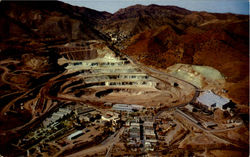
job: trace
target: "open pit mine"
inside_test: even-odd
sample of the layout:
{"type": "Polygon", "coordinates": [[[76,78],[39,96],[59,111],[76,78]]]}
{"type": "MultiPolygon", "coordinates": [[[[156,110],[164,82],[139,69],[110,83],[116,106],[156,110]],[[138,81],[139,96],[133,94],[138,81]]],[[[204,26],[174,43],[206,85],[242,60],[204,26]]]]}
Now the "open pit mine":
{"type": "MultiPolygon", "coordinates": [[[[111,150],[120,149],[122,154],[138,154],[153,153],[157,151],[164,153],[164,146],[175,150],[175,146],[182,148],[192,147],[200,143],[190,141],[190,137],[197,138],[204,145],[215,143],[224,147],[232,146],[242,147],[240,143],[235,143],[217,135],[226,131],[240,129],[243,123],[240,119],[234,118],[226,124],[219,124],[213,117],[213,111],[218,108],[223,111],[227,111],[233,116],[233,110],[234,105],[225,98],[220,97],[210,91],[207,93],[191,83],[139,63],[123,53],[111,50],[103,41],[97,40],[73,42],[49,47],[60,56],[57,60],[58,66],[63,67],[61,72],[45,81],[41,81],[40,85],[25,92],[13,93],[15,97],[1,109],[1,122],[7,126],[1,130],[1,137],[7,141],[9,140],[6,135],[17,135],[21,132],[25,135],[10,141],[15,149],[15,154],[24,154],[28,156],[39,155],[52,155],[56,156],[67,155],[109,155],[111,150]],[[21,116],[24,121],[17,121],[21,116]],[[212,103],[206,101],[211,98],[212,103]],[[12,124],[6,124],[12,120],[12,124]],[[35,128],[30,130],[31,126],[35,128]]],[[[9,69],[10,65],[14,67],[21,62],[15,60],[6,60],[0,66],[4,70],[2,79],[18,88],[25,88],[21,82],[10,82],[18,75],[25,76],[25,72],[34,74],[32,70],[19,70],[9,69]]],[[[32,63],[41,65],[44,58],[32,58],[32,63]]],[[[41,74],[42,79],[46,77],[41,74]]]]}
{"type": "Polygon", "coordinates": [[[248,23],[249,17],[244,15],[211,13],[190,11],[180,7],[151,5],[147,6],[137,5],[122,9],[113,14],[97,11],[82,7],[72,6],[59,1],[43,2],[14,2],[0,1],[0,157],[67,156],[71,157],[150,156],[185,156],[248,157],[249,137],[248,77],[248,34],[248,23]]]}

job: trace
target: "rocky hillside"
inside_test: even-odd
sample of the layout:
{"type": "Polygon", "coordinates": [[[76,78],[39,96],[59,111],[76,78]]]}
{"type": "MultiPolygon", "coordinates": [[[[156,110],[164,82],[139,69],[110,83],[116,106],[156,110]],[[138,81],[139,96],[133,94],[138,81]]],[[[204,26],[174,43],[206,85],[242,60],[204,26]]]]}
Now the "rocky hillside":
{"type": "Polygon", "coordinates": [[[205,65],[213,67],[219,70],[226,78],[229,83],[227,87],[229,96],[235,101],[241,104],[248,104],[248,54],[249,50],[248,43],[248,16],[244,16],[229,14],[215,14],[194,12],[184,16],[176,25],[166,24],[160,27],[152,29],[148,29],[134,36],[124,43],[124,47],[126,47],[123,51],[146,65],[151,65],[157,68],[165,69],[170,66],[177,63],[181,63],[199,65],[205,65]],[[185,27],[178,27],[179,23],[185,27]]]}
{"type": "Polygon", "coordinates": [[[147,29],[157,28],[158,27],[163,25],[168,24],[172,26],[177,30],[183,27],[186,27],[181,23],[177,21],[179,21],[185,16],[191,14],[192,12],[183,8],[181,8],[174,6],[164,6],[152,5],[146,6],[140,5],[137,5],[122,9],[121,9],[108,18],[107,20],[103,21],[103,25],[97,25],[97,29],[98,29],[105,34],[107,34],[118,39],[119,41],[130,37],[147,29]]]}
{"type": "Polygon", "coordinates": [[[48,40],[66,40],[89,39],[99,39],[100,33],[96,30],[93,27],[97,20],[102,19],[110,15],[109,13],[101,12],[86,8],[82,7],[76,7],[57,1],[44,1],[34,2],[36,1],[28,2],[8,2],[4,1],[0,3],[0,40],[11,40],[28,38],[29,39],[35,39],[41,41],[48,40]]]}
{"type": "Polygon", "coordinates": [[[138,5],[132,6],[127,8],[121,9],[115,13],[104,20],[98,20],[102,24],[95,27],[103,33],[117,38],[117,40],[122,41],[131,37],[146,30],[149,30],[161,27],[167,25],[171,27],[177,34],[184,34],[185,30],[191,27],[195,28],[206,25],[212,23],[217,23],[217,24],[229,22],[234,22],[240,20],[247,20],[247,16],[238,15],[232,14],[220,14],[203,12],[199,12],[191,11],[175,6],[161,6],[152,4],[148,6],[138,5]]]}

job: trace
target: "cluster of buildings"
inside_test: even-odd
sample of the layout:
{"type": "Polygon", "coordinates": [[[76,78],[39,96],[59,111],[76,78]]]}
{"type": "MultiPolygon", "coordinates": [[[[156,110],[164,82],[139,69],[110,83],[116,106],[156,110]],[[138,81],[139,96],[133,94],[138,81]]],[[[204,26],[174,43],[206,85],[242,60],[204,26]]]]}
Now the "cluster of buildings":
{"type": "Polygon", "coordinates": [[[155,147],[157,143],[156,134],[154,127],[154,122],[150,121],[145,121],[143,124],[144,135],[144,139],[145,143],[144,146],[146,151],[154,151],[154,147],[155,147]]]}
{"type": "MultiPolygon", "coordinates": [[[[54,112],[47,118],[42,122],[43,125],[35,130],[30,132],[30,133],[22,139],[20,139],[18,144],[16,144],[22,148],[32,149],[31,148],[44,141],[45,142],[52,141],[57,138],[66,134],[67,132],[75,130],[78,126],[81,126],[81,124],[90,124],[88,123],[94,121],[97,119],[101,119],[102,115],[101,116],[100,112],[93,108],[83,104],[79,105],[74,104],[72,105],[68,105],[64,108],[60,108],[55,112],[54,112]]],[[[74,132],[74,133],[68,136],[68,140],[72,140],[80,136],[89,131],[87,127],[83,130],[74,132]]]]}
{"type": "Polygon", "coordinates": [[[117,121],[120,120],[119,115],[118,113],[112,112],[107,112],[106,115],[102,115],[101,120],[103,122],[112,122],[113,125],[117,125],[117,121]]]}
{"type": "Polygon", "coordinates": [[[139,117],[134,117],[134,119],[126,122],[127,132],[128,132],[127,145],[130,149],[135,151],[139,149],[147,151],[154,151],[154,149],[157,143],[157,135],[155,129],[153,119],[152,121],[150,120],[142,121],[144,120],[137,118],[139,117]]]}
{"type": "Polygon", "coordinates": [[[111,40],[112,42],[117,43],[118,41],[118,43],[123,40],[129,37],[125,34],[121,33],[112,33],[110,32],[106,34],[111,40]]]}
{"type": "Polygon", "coordinates": [[[75,112],[76,116],[79,118],[80,122],[88,122],[92,120],[93,119],[94,119],[99,116],[100,119],[101,117],[100,112],[95,109],[91,107],[86,106],[82,106],[77,108],[76,107],[75,112]]]}
{"type": "Polygon", "coordinates": [[[126,125],[128,128],[128,139],[127,146],[131,148],[133,150],[137,150],[143,143],[142,141],[143,137],[141,127],[141,123],[139,121],[138,117],[134,118],[136,119],[127,122],[126,125]]]}
{"type": "Polygon", "coordinates": [[[156,119],[156,122],[159,124],[156,126],[156,130],[159,136],[158,135],[159,140],[162,136],[163,137],[163,141],[165,136],[165,135],[172,129],[176,126],[176,122],[175,124],[172,120],[160,119],[156,119]]]}
{"type": "Polygon", "coordinates": [[[19,140],[17,145],[20,147],[28,150],[33,148],[32,147],[40,148],[39,147],[39,143],[41,143],[51,141],[63,135],[73,128],[74,127],[71,122],[67,125],[61,121],[65,121],[68,120],[72,117],[73,113],[72,110],[65,108],[59,108],[59,110],[51,115],[51,117],[45,119],[42,124],[43,124],[43,127],[40,127],[35,130],[32,131],[23,138],[19,140]]]}
{"type": "MultiPolygon", "coordinates": [[[[203,91],[197,98],[195,103],[191,105],[192,104],[188,104],[183,108],[185,108],[190,112],[195,112],[200,109],[205,112],[211,114],[217,109],[221,110],[222,111],[228,111],[228,112],[232,117],[234,114],[232,109],[236,107],[234,106],[237,105],[227,98],[223,97],[222,97],[216,94],[210,90],[206,90],[208,91],[203,91]]],[[[192,116],[188,114],[187,114],[179,109],[176,110],[176,111],[184,116],[188,119],[199,125],[201,125],[205,128],[213,128],[219,125],[214,122],[215,121],[201,121],[196,119],[192,116]]],[[[231,123],[230,125],[229,121],[226,125],[229,127],[237,126],[235,124],[231,123]]]]}
{"type": "Polygon", "coordinates": [[[72,110],[65,108],[59,108],[59,109],[58,111],[53,113],[51,116],[52,117],[46,118],[43,122],[43,126],[46,127],[47,127],[60,120],[61,120],[72,113],[72,110]]]}

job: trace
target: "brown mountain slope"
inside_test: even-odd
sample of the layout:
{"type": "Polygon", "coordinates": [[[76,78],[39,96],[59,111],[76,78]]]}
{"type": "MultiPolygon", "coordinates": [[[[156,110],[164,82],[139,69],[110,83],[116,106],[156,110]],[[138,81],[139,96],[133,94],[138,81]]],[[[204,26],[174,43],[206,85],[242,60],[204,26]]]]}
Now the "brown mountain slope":
{"type": "Polygon", "coordinates": [[[146,30],[153,29],[166,25],[170,26],[174,29],[176,33],[181,34],[186,29],[191,26],[196,27],[201,25],[205,25],[211,23],[222,22],[235,21],[243,19],[246,19],[246,16],[231,14],[221,14],[202,12],[197,12],[191,11],[175,6],[161,6],[152,4],[148,6],[138,5],[133,6],[123,9],[121,9],[106,19],[105,20],[100,20],[102,24],[100,25],[96,25],[96,28],[102,32],[103,34],[107,34],[113,37],[118,38],[118,42],[131,37],[146,30]]]}
{"type": "MultiPolygon", "coordinates": [[[[132,37],[127,44],[129,46],[123,51],[126,53],[136,58],[141,62],[147,65],[151,65],[155,67],[164,69],[176,63],[182,63],[200,65],[207,65],[216,68],[226,76],[228,82],[233,82],[227,87],[229,90],[229,95],[232,99],[240,104],[248,104],[248,36],[248,20],[246,19],[235,18],[233,15],[231,19],[221,20],[218,18],[212,22],[203,21],[203,24],[195,22],[196,24],[192,26],[192,25],[183,30],[181,34],[175,31],[172,26],[166,25],[160,28],[145,31],[132,37]]],[[[188,21],[192,23],[192,19],[188,21]]],[[[194,20],[197,19],[195,15],[194,20]]],[[[185,19],[191,17],[186,17],[185,19]]]]}
{"type": "Polygon", "coordinates": [[[97,19],[104,19],[111,14],[100,12],[90,9],[82,7],[77,7],[66,4],[62,2],[56,1],[41,1],[37,2],[33,1],[29,2],[14,2],[4,1],[0,3],[0,40],[6,40],[20,38],[30,38],[39,39],[50,38],[50,40],[57,39],[69,40],[84,39],[99,39],[99,33],[93,27],[97,19]]]}
{"type": "Polygon", "coordinates": [[[120,40],[130,37],[147,29],[151,29],[168,24],[173,26],[176,30],[180,29],[185,26],[185,25],[179,22],[185,15],[188,15],[192,13],[192,12],[183,8],[181,8],[174,6],[164,6],[152,5],[146,6],[140,5],[136,5],[123,9],[121,9],[105,20],[106,21],[101,20],[102,24],[103,25],[97,25],[96,28],[102,32],[104,34],[112,34],[112,36],[116,37],[120,40]]]}

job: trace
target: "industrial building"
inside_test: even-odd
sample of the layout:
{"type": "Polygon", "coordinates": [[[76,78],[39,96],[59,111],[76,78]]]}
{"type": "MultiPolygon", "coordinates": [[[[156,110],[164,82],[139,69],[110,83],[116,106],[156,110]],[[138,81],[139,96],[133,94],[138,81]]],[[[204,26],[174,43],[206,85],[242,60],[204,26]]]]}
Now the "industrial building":
{"type": "Polygon", "coordinates": [[[143,109],[144,108],[146,108],[140,105],[133,104],[129,105],[131,104],[116,104],[114,105],[113,105],[112,109],[118,111],[127,111],[125,112],[139,111],[143,109]]]}
{"type": "Polygon", "coordinates": [[[141,111],[141,110],[145,109],[145,107],[140,105],[132,104],[131,105],[132,109],[135,110],[141,111]]]}
{"type": "Polygon", "coordinates": [[[84,134],[83,131],[79,130],[80,131],[77,131],[68,136],[68,140],[72,140],[75,139],[80,136],[84,134]]]}
{"type": "Polygon", "coordinates": [[[152,121],[145,121],[143,124],[144,132],[145,148],[148,151],[152,151],[154,150],[153,146],[155,146],[157,142],[156,137],[155,131],[154,128],[154,122],[152,121]]]}
{"type": "Polygon", "coordinates": [[[63,118],[72,113],[73,112],[69,109],[63,108],[59,108],[59,111],[53,113],[50,118],[45,119],[43,122],[44,127],[47,127],[52,124],[59,120],[63,119],[63,118]]]}
{"type": "Polygon", "coordinates": [[[115,104],[114,106],[113,104],[112,110],[119,111],[123,111],[130,112],[134,111],[131,109],[133,109],[131,105],[125,104],[115,104]]]}
{"type": "Polygon", "coordinates": [[[84,114],[95,111],[95,109],[93,108],[87,107],[85,108],[81,107],[76,109],[76,114],[79,115],[84,114]]]}
{"type": "Polygon", "coordinates": [[[224,98],[215,94],[211,91],[209,91],[211,90],[203,92],[197,99],[197,102],[201,104],[206,106],[209,110],[213,110],[217,108],[218,108],[224,111],[225,110],[227,109],[227,104],[230,103],[230,100],[226,98],[224,98]]]}
{"type": "Polygon", "coordinates": [[[131,138],[138,139],[139,141],[140,137],[140,123],[133,123],[135,122],[131,123],[129,130],[130,139],[131,138]]]}
{"type": "Polygon", "coordinates": [[[205,122],[204,121],[203,126],[207,128],[212,128],[216,126],[217,126],[217,124],[211,121],[207,122],[205,122]]]}

